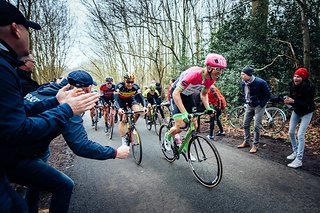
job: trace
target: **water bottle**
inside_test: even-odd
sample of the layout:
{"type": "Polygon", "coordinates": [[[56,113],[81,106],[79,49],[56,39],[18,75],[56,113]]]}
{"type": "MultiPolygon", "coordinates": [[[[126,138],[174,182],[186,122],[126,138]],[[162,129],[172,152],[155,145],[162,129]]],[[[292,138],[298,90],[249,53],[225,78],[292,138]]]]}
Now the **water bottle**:
{"type": "Polygon", "coordinates": [[[176,134],[175,136],[175,140],[177,145],[180,145],[182,142],[180,138],[180,134],[176,134]]]}

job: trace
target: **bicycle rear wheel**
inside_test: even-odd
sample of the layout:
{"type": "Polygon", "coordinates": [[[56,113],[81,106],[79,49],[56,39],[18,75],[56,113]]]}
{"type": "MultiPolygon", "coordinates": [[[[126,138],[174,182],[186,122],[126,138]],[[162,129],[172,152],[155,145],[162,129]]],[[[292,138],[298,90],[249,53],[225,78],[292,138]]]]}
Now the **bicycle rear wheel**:
{"type": "Polygon", "coordinates": [[[244,116],[245,112],[245,108],[242,106],[238,106],[240,107],[233,108],[230,112],[229,117],[229,121],[232,127],[237,128],[243,128],[244,116]]]}
{"type": "Polygon", "coordinates": [[[267,132],[274,133],[272,134],[278,133],[284,128],[286,120],[286,116],[284,112],[278,108],[276,107],[270,107],[266,108],[266,111],[263,116],[262,121],[262,128],[267,132]]]}
{"type": "Polygon", "coordinates": [[[173,144],[164,144],[167,143],[165,139],[165,133],[169,131],[171,127],[166,124],[162,124],[159,131],[159,145],[162,152],[167,161],[172,162],[175,160],[174,149],[173,144]],[[167,148],[170,147],[170,149],[167,148]]]}
{"type": "Polygon", "coordinates": [[[134,128],[131,132],[131,144],[132,154],[136,164],[139,165],[141,163],[142,159],[142,148],[141,139],[139,134],[137,130],[135,129],[134,128]]]}
{"type": "Polygon", "coordinates": [[[207,139],[201,135],[197,135],[189,141],[188,152],[188,161],[194,175],[199,182],[203,185],[210,188],[214,187],[218,185],[222,178],[222,162],[219,154],[215,146],[207,139]]]}

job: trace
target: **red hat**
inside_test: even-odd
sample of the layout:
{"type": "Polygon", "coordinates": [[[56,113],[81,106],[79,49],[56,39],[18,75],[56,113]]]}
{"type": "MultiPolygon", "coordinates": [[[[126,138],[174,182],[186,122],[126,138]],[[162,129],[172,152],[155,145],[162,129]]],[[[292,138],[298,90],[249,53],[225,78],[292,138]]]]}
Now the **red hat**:
{"type": "Polygon", "coordinates": [[[308,71],[306,68],[300,68],[296,70],[294,74],[294,75],[298,75],[302,78],[304,79],[308,79],[309,76],[308,71]]]}

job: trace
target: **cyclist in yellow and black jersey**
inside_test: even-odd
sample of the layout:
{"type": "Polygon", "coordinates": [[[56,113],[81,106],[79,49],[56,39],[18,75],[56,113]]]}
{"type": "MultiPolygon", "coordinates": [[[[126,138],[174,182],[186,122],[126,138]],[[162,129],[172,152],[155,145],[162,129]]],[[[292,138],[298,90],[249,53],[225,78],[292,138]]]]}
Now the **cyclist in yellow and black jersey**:
{"type": "MultiPolygon", "coordinates": [[[[153,105],[158,105],[158,111],[160,112],[162,119],[163,122],[164,120],[165,122],[164,115],[162,108],[160,107],[161,101],[160,94],[156,88],[156,86],[152,84],[151,84],[148,89],[143,92],[143,95],[147,101],[147,105],[148,109],[153,105]]],[[[149,109],[147,115],[149,116],[150,113],[149,109]]]]}
{"type": "MultiPolygon", "coordinates": [[[[140,88],[138,84],[134,83],[135,78],[133,73],[127,73],[129,72],[125,73],[123,77],[123,81],[116,85],[115,96],[115,105],[118,110],[119,114],[121,118],[121,122],[119,122],[119,132],[122,139],[122,144],[126,145],[125,130],[125,126],[124,119],[122,119],[122,116],[128,104],[128,108],[129,107],[134,111],[139,111],[139,102],[144,108],[145,113],[147,110],[145,106],[145,104],[143,96],[142,96],[140,88]]],[[[137,121],[139,117],[139,114],[135,114],[135,121],[137,121]]]]}

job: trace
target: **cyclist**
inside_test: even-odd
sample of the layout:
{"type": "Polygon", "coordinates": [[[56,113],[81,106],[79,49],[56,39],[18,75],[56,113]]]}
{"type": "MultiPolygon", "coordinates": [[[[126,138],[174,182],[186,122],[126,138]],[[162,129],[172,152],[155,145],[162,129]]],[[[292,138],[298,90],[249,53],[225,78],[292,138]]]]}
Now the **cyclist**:
{"type": "MultiPolygon", "coordinates": [[[[90,109],[90,115],[92,123],[92,126],[96,125],[95,124],[94,118],[96,114],[95,113],[95,108],[96,106],[97,107],[101,106],[100,97],[98,101],[97,100],[95,107],[92,107],[94,108],[90,109]]],[[[98,92],[95,88],[94,90],[93,88],[92,93],[98,94],[98,92]]],[[[94,84],[96,87],[97,83],[95,82],[94,82],[93,86],[94,84]]]]}
{"type": "Polygon", "coordinates": [[[113,79],[111,76],[107,76],[105,80],[106,82],[101,85],[100,88],[100,97],[102,101],[104,108],[104,114],[105,128],[105,132],[109,131],[108,130],[108,115],[110,107],[111,102],[115,101],[114,100],[115,84],[113,84],[113,79]]]}
{"type": "MultiPolygon", "coordinates": [[[[125,119],[123,119],[124,112],[127,106],[131,108],[134,112],[139,110],[139,103],[141,103],[143,107],[145,112],[147,111],[144,100],[142,96],[141,91],[139,85],[134,82],[135,78],[133,73],[127,72],[126,72],[123,77],[123,81],[116,85],[115,98],[115,105],[118,110],[121,120],[121,122],[119,122],[119,132],[122,139],[122,144],[126,146],[125,129],[125,119]]],[[[137,113],[134,117],[135,121],[135,123],[138,119],[139,115],[137,113]]]]}
{"type": "Polygon", "coordinates": [[[174,84],[172,88],[173,108],[173,119],[175,120],[175,124],[165,136],[166,141],[164,144],[164,148],[168,150],[172,149],[170,144],[172,137],[181,131],[180,127],[184,127],[185,123],[189,121],[188,113],[191,113],[193,108],[200,104],[194,102],[194,95],[201,93],[201,100],[206,111],[207,112],[213,112],[214,110],[209,106],[208,99],[208,91],[210,87],[217,79],[223,72],[227,65],[226,59],[221,55],[213,53],[211,53],[206,56],[205,63],[205,67],[192,67],[181,73],[178,80],[174,84]]]}
{"type": "Polygon", "coordinates": [[[163,111],[161,107],[160,106],[161,101],[159,92],[157,90],[155,85],[151,84],[148,89],[143,92],[143,96],[147,99],[147,109],[148,107],[147,117],[149,117],[151,112],[150,111],[151,106],[154,105],[158,105],[157,107],[161,115],[162,119],[162,121],[165,121],[165,119],[163,111]]]}

